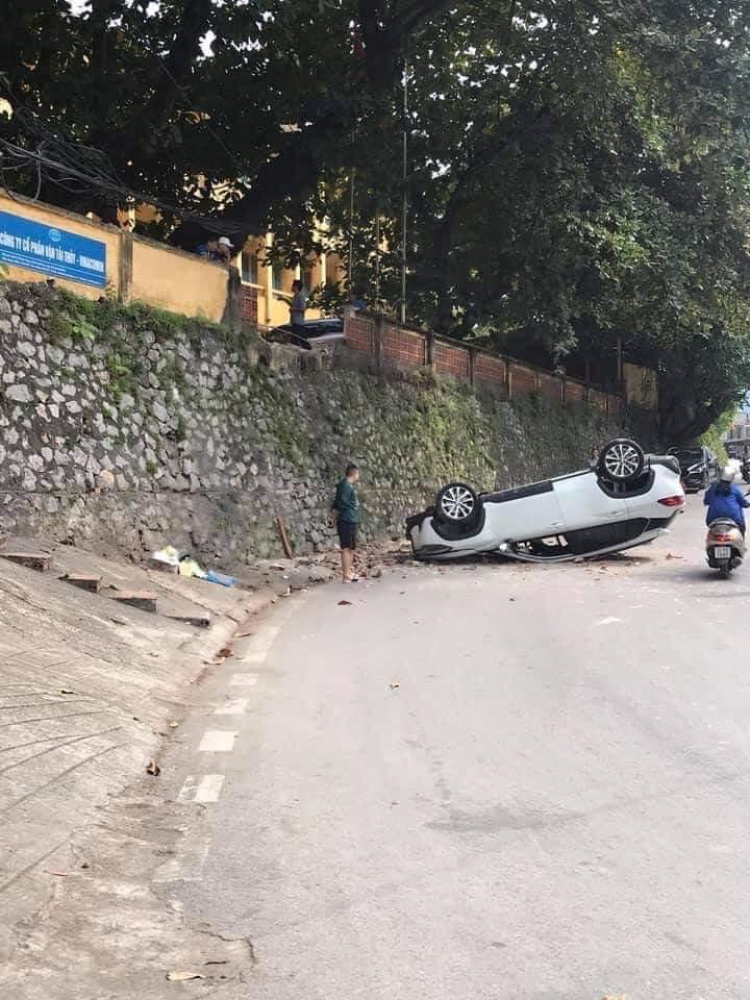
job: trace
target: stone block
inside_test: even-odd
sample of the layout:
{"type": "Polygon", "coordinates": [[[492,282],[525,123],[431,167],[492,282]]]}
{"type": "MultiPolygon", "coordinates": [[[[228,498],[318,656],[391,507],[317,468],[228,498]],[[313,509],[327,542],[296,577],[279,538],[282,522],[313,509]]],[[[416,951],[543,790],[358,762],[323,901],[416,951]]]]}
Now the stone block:
{"type": "Polygon", "coordinates": [[[156,613],[157,609],[157,594],[149,591],[123,591],[115,594],[114,598],[117,602],[145,611],[152,613],[156,613]]]}
{"type": "Polygon", "coordinates": [[[68,574],[60,578],[78,588],[92,593],[99,594],[101,587],[101,576],[81,574],[68,574]]]}
{"type": "Polygon", "coordinates": [[[51,555],[47,553],[14,551],[0,551],[0,556],[12,562],[30,569],[41,572],[46,572],[50,569],[51,561],[51,555]]]}

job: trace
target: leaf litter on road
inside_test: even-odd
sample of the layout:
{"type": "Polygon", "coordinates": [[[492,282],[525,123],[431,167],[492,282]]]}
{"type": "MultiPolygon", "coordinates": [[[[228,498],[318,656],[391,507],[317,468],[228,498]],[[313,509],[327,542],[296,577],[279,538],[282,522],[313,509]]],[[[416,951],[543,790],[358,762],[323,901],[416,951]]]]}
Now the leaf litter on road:
{"type": "Polygon", "coordinates": [[[192,980],[204,979],[205,977],[202,973],[191,970],[171,970],[166,975],[166,980],[173,982],[184,982],[192,980]]]}

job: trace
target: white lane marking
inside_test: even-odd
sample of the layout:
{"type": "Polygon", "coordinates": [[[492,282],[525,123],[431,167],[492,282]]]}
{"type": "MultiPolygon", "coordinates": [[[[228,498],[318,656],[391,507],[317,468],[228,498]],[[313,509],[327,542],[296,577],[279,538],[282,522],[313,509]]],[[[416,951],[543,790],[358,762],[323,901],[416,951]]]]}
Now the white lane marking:
{"type": "Polygon", "coordinates": [[[234,748],[234,743],[237,736],[237,732],[224,731],[220,730],[207,730],[204,735],[198,748],[200,752],[231,752],[234,748]]]}
{"type": "Polygon", "coordinates": [[[215,715],[241,715],[245,713],[249,702],[247,698],[236,698],[227,701],[215,709],[215,715]]]}
{"type": "Polygon", "coordinates": [[[189,775],[185,780],[178,796],[178,802],[193,802],[200,803],[217,802],[224,782],[224,775],[218,774],[209,774],[204,776],[189,775]]]}
{"type": "Polygon", "coordinates": [[[185,780],[179,793],[177,799],[178,802],[187,802],[194,801],[198,781],[198,777],[194,775],[188,775],[185,780]]]}
{"type": "Polygon", "coordinates": [[[258,678],[257,674],[245,673],[235,673],[229,678],[229,686],[254,686],[257,682],[258,678]]]}
{"type": "Polygon", "coordinates": [[[258,631],[252,639],[252,646],[257,650],[263,649],[267,650],[272,646],[280,630],[278,626],[265,626],[258,631]]]}
{"type": "Polygon", "coordinates": [[[195,801],[200,803],[217,802],[225,779],[224,775],[218,774],[208,774],[203,776],[197,788],[195,795],[195,801]]]}
{"type": "Polygon", "coordinates": [[[241,658],[243,661],[255,663],[263,663],[267,655],[274,643],[279,632],[279,626],[264,626],[250,638],[250,640],[248,652],[241,658]]]}
{"type": "Polygon", "coordinates": [[[247,654],[241,658],[242,662],[250,663],[256,665],[262,665],[265,661],[267,657],[267,652],[253,652],[247,654]]]}

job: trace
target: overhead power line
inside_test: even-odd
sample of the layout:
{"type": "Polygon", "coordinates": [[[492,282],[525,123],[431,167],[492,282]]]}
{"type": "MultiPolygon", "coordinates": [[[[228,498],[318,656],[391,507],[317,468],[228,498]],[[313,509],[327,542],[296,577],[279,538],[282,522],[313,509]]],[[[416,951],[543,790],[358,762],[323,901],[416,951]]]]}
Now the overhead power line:
{"type": "Polygon", "coordinates": [[[244,236],[247,227],[242,224],[203,214],[135,189],[123,182],[105,153],[93,147],[74,142],[41,120],[36,114],[17,102],[15,96],[11,93],[14,120],[20,127],[20,131],[28,145],[22,145],[0,136],[0,179],[5,190],[12,196],[12,186],[6,175],[25,171],[36,179],[36,188],[32,200],[38,199],[44,181],[73,195],[83,196],[95,192],[108,194],[125,203],[130,202],[146,204],[173,215],[183,221],[192,222],[217,235],[244,236]]]}

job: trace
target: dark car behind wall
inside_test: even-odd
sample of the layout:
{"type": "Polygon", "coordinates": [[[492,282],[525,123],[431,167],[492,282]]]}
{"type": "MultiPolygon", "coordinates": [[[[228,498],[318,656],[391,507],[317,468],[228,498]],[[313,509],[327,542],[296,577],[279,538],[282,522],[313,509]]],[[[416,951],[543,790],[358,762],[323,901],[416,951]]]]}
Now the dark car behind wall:
{"type": "Polygon", "coordinates": [[[305,321],[299,333],[292,330],[291,325],[287,324],[267,330],[263,337],[271,342],[281,343],[308,349],[344,339],[344,327],[342,319],[334,317],[305,321]]]}
{"type": "Polygon", "coordinates": [[[701,446],[673,447],[669,453],[677,458],[680,466],[680,473],[686,492],[696,492],[707,489],[710,484],[717,478],[718,466],[716,455],[708,448],[701,446]]]}

